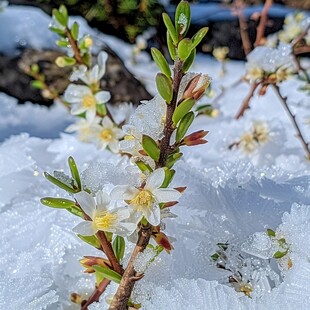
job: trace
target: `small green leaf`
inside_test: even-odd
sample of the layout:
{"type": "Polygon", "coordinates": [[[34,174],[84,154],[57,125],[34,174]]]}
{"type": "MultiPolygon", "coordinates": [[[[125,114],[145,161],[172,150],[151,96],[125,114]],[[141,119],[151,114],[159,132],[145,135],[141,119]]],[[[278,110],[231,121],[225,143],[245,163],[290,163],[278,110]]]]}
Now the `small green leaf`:
{"type": "Polygon", "coordinates": [[[202,28],[193,36],[191,41],[192,41],[194,47],[198,47],[196,46],[200,43],[207,33],[209,29],[208,27],[204,27],[202,28]]]}
{"type": "Polygon", "coordinates": [[[275,237],[276,236],[275,231],[274,231],[271,229],[267,229],[267,235],[270,237],[275,237]]]}
{"type": "Polygon", "coordinates": [[[66,210],[74,215],[84,219],[84,214],[79,207],[75,206],[74,207],[68,208],[66,210]]]}
{"type": "Polygon", "coordinates": [[[85,236],[78,234],[76,235],[83,241],[98,249],[100,249],[101,248],[100,243],[95,235],[89,236],[85,236]]]}
{"type": "Polygon", "coordinates": [[[172,99],[173,95],[172,83],[171,79],[166,76],[166,75],[162,73],[158,73],[156,77],[156,83],[157,89],[162,98],[168,103],[170,103],[172,99]]]}
{"type": "Polygon", "coordinates": [[[172,60],[175,60],[176,58],[176,48],[173,43],[172,39],[168,31],[167,32],[167,44],[170,56],[172,60]]]}
{"type": "Polygon", "coordinates": [[[142,172],[146,172],[147,171],[151,172],[153,171],[151,167],[147,164],[142,161],[136,161],[135,163],[142,172]]]}
{"type": "Polygon", "coordinates": [[[166,166],[167,168],[171,168],[183,155],[182,153],[175,153],[177,154],[173,154],[169,155],[166,161],[166,166]]]}
{"type": "Polygon", "coordinates": [[[35,80],[31,82],[31,86],[34,88],[42,90],[45,87],[43,82],[38,80],[35,80]]]}
{"type": "Polygon", "coordinates": [[[176,142],[182,141],[181,140],[185,135],[188,129],[192,123],[195,117],[194,113],[192,112],[188,112],[181,120],[178,126],[176,134],[176,142]]]}
{"type": "Polygon", "coordinates": [[[182,35],[185,36],[189,28],[191,20],[191,16],[190,7],[189,3],[186,1],[181,1],[178,5],[176,9],[175,16],[175,28],[177,33],[182,35]]]}
{"type": "Polygon", "coordinates": [[[76,193],[77,191],[65,184],[60,181],[46,172],[44,172],[44,175],[46,179],[47,179],[54,184],[59,187],[65,190],[70,193],[76,193]]]}
{"type": "Polygon", "coordinates": [[[188,98],[183,101],[178,105],[173,114],[172,119],[174,124],[177,125],[177,124],[185,115],[187,113],[191,110],[195,103],[195,100],[191,98],[188,98]]]}
{"type": "Polygon", "coordinates": [[[77,22],[74,22],[71,28],[71,34],[74,40],[77,40],[78,39],[79,31],[79,26],[77,22]]]}
{"type": "Polygon", "coordinates": [[[279,251],[277,251],[273,256],[273,258],[278,259],[279,259],[285,256],[288,252],[288,251],[283,252],[279,251]]]}
{"type": "Polygon", "coordinates": [[[75,180],[77,184],[79,189],[81,190],[81,182],[79,172],[76,164],[75,161],[71,155],[68,159],[68,163],[70,170],[72,178],[75,180]]]}
{"type": "Polygon", "coordinates": [[[160,150],[156,142],[150,137],[146,135],[143,135],[142,140],[142,145],[144,150],[150,157],[156,161],[158,161],[160,156],[160,150]]]}
{"type": "Polygon", "coordinates": [[[62,29],[56,27],[50,26],[49,29],[53,32],[54,32],[63,37],[65,37],[65,31],[66,30],[62,29]]]}
{"type": "Polygon", "coordinates": [[[32,64],[31,67],[31,72],[34,73],[38,73],[40,69],[39,65],[35,63],[36,64],[32,64]]]}
{"type": "Polygon", "coordinates": [[[112,281],[117,282],[115,283],[119,284],[122,278],[122,276],[116,272],[108,268],[101,266],[97,265],[93,265],[95,266],[92,266],[94,270],[100,274],[105,278],[112,281]]]}
{"type": "Polygon", "coordinates": [[[102,104],[97,104],[96,106],[96,110],[99,115],[102,116],[102,117],[106,115],[107,113],[106,105],[104,103],[102,104]]]}
{"type": "Polygon", "coordinates": [[[217,252],[215,253],[212,255],[211,254],[211,258],[215,263],[217,261],[220,256],[217,252]]]}
{"type": "Polygon", "coordinates": [[[70,57],[66,56],[60,56],[58,57],[57,57],[55,61],[56,65],[62,68],[62,67],[73,66],[76,62],[75,58],[70,57]]]}
{"type": "Polygon", "coordinates": [[[167,188],[171,182],[175,174],[175,170],[171,169],[171,170],[167,168],[164,168],[165,172],[165,178],[163,184],[162,183],[161,188],[167,188]]]}
{"type": "Polygon", "coordinates": [[[196,56],[196,48],[194,48],[184,62],[182,71],[184,72],[182,73],[186,73],[189,70],[193,63],[196,56]]]}
{"type": "Polygon", "coordinates": [[[60,4],[59,11],[59,12],[62,16],[64,20],[64,25],[62,26],[67,26],[68,22],[68,12],[66,6],[62,4],[61,6],[60,4]]]}
{"type": "Polygon", "coordinates": [[[178,42],[178,35],[168,14],[164,13],[162,15],[164,23],[167,29],[167,30],[171,37],[174,44],[177,44],[178,42]]]}
{"type": "Polygon", "coordinates": [[[65,39],[60,39],[62,40],[57,40],[56,42],[57,46],[62,47],[63,47],[67,48],[69,44],[69,42],[65,39]]]}
{"type": "Polygon", "coordinates": [[[166,76],[170,78],[171,76],[171,71],[169,65],[167,61],[160,51],[157,49],[152,47],[151,52],[153,59],[159,68],[166,76]]]}
{"type": "Polygon", "coordinates": [[[116,236],[112,244],[113,250],[118,261],[119,263],[124,256],[125,250],[125,242],[124,238],[120,236],[116,236]]]}
{"type": "Polygon", "coordinates": [[[184,61],[185,60],[189,57],[193,49],[195,48],[191,40],[192,39],[186,38],[182,40],[181,40],[178,45],[178,55],[180,58],[180,59],[184,61]]]}
{"type": "Polygon", "coordinates": [[[66,27],[67,25],[67,20],[64,15],[57,10],[58,9],[53,9],[52,12],[53,15],[58,22],[61,26],[66,27]]]}
{"type": "Polygon", "coordinates": [[[62,198],[44,197],[46,198],[41,198],[40,201],[43,204],[49,207],[54,208],[66,209],[70,207],[75,206],[75,201],[70,200],[62,198]]]}

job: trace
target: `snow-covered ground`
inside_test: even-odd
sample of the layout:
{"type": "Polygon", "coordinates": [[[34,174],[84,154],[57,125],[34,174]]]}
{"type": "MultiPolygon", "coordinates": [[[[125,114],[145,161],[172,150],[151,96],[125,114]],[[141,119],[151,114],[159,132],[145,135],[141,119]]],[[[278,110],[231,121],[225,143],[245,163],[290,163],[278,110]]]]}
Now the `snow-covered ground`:
{"type": "MultiPolygon", "coordinates": [[[[221,111],[217,118],[199,116],[192,126],[193,131],[202,129],[210,131],[207,144],[185,150],[184,159],[176,167],[175,185],[188,187],[179,204],[172,210],[179,216],[167,223],[167,234],[175,238],[173,254],[162,253],[147,271],[143,280],[138,282],[134,297],[146,310],[161,309],[181,310],[298,309],[306,310],[310,308],[310,249],[309,245],[310,223],[310,165],[304,158],[303,151],[291,125],[275,94],[269,89],[264,97],[254,97],[250,109],[241,120],[235,121],[234,116],[249,88],[245,83],[234,85],[244,73],[244,62],[227,62],[227,74],[223,77],[219,76],[220,64],[205,55],[198,55],[191,71],[206,73],[211,76],[215,97],[220,93],[222,85],[228,89],[218,100],[205,97],[201,103],[212,103],[221,111]],[[215,267],[210,258],[217,249],[216,243],[228,243],[237,246],[246,242],[249,236],[257,232],[264,232],[268,228],[275,230],[280,225],[279,231],[291,247],[292,268],[281,275],[276,288],[260,282],[251,299],[224,283],[228,273],[215,267]],[[249,155],[238,149],[229,150],[228,146],[239,139],[257,121],[266,123],[270,133],[268,142],[249,155]]],[[[72,135],[61,133],[74,119],[59,105],[48,108],[30,104],[17,105],[16,100],[0,93],[0,140],[6,140],[0,144],[0,245],[0,309],[14,310],[65,309],[78,309],[68,299],[71,292],[90,293],[94,286],[93,277],[83,274],[78,261],[84,255],[96,255],[96,251],[79,240],[70,230],[77,224],[76,218],[62,210],[50,209],[41,205],[39,199],[45,196],[63,196],[63,192],[53,187],[41,174],[45,171],[66,169],[68,156],[73,156],[82,171],[97,160],[117,165],[119,158],[104,151],[98,151],[93,145],[81,143],[72,135]]],[[[20,7],[8,7],[0,16],[0,51],[14,53],[17,45],[48,48],[53,46],[54,38],[46,33],[50,19],[38,10],[20,7]]],[[[118,52],[130,70],[154,93],[154,79],[157,69],[146,54],[139,55],[137,64],[131,63],[131,47],[116,39],[96,32],[88,27],[82,19],[78,18],[83,30],[92,34],[99,45],[105,42],[118,52]]],[[[310,141],[310,131],[306,121],[309,117],[309,98],[296,90],[301,82],[289,79],[280,89],[288,97],[290,105],[297,115],[306,137],[310,141]]],[[[89,309],[106,309],[105,297],[114,292],[116,286],[110,285],[100,304],[92,305],[89,309]]],[[[256,264],[267,264],[269,259],[261,259],[256,264]]],[[[246,272],[251,273],[252,269],[248,265],[246,272]]],[[[231,262],[236,261],[231,251],[231,262]]]]}

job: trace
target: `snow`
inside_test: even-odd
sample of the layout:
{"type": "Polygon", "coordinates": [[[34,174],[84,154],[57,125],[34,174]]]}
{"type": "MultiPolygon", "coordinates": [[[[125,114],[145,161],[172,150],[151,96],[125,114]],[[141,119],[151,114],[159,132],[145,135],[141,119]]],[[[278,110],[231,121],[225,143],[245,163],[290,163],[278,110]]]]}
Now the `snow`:
{"type": "MultiPolygon", "coordinates": [[[[184,159],[177,164],[174,186],[186,185],[187,189],[180,201],[172,210],[178,217],[167,221],[166,234],[176,239],[172,254],[161,253],[146,270],[144,279],[138,282],[133,295],[136,301],[142,302],[144,309],[199,310],[208,309],[235,310],[294,309],[308,310],[310,306],[310,250],[308,241],[310,232],[310,168],[304,157],[303,151],[275,94],[269,89],[266,96],[253,98],[251,108],[239,122],[233,118],[249,88],[244,82],[230,88],[244,73],[244,62],[227,62],[227,75],[219,78],[220,64],[203,55],[198,55],[192,70],[210,75],[216,97],[220,92],[221,84],[228,89],[218,100],[203,98],[201,103],[214,102],[221,114],[216,119],[200,115],[193,124],[191,130],[209,130],[208,144],[184,150],[184,159]],[[234,264],[236,253],[241,253],[242,245],[254,239],[268,249],[268,240],[264,234],[267,228],[273,229],[276,233],[284,236],[290,248],[291,269],[282,271],[275,269],[280,280],[278,284],[268,282],[267,275],[264,284],[267,289],[251,299],[241,293],[237,293],[227,280],[228,272],[216,268],[210,257],[218,250],[217,243],[230,243],[228,264],[234,264]],[[229,150],[228,146],[240,138],[245,131],[250,131],[254,121],[264,121],[270,130],[270,140],[251,154],[246,154],[238,149],[229,150]]],[[[115,184],[136,184],[138,177],[136,170],[126,170],[127,163],[106,151],[98,151],[95,146],[78,141],[75,136],[61,133],[74,120],[61,105],[55,105],[50,109],[29,103],[18,106],[16,99],[0,93],[0,140],[6,140],[0,144],[0,231],[0,304],[7,309],[47,310],[70,309],[80,309],[69,301],[70,293],[77,292],[86,298],[91,293],[94,283],[93,277],[83,273],[78,261],[85,255],[98,255],[97,251],[81,241],[73,234],[72,229],[77,223],[76,218],[64,210],[51,209],[41,205],[39,199],[44,196],[63,197],[64,193],[50,184],[43,177],[43,172],[63,169],[67,172],[67,157],[73,156],[82,172],[82,183],[96,192],[104,183],[115,184]]],[[[0,14],[0,51],[15,52],[17,44],[41,48],[50,48],[54,39],[45,34],[50,18],[36,9],[11,6],[0,14]],[[24,22],[23,33],[19,29],[24,22]]],[[[132,64],[130,47],[118,40],[89,29],[84,21],[77,19],[83,23],[83,28],[118,51],[132,72],[154,93],[154,79],[157,69],[146,54],[139,55],[137,65],[132,64]]],[[[310,141],[310,132],[304,120],[309,116],[309,99],[296,89],[302,82],[291,79],[280,88],[289,98],[289,102],[303,127],[306,137],[310,141]]],[[[243,247],[249,256],[244,255],[249,262],[255,260],[261,264],[261,269],[249,265],[247,272],[268,272],[265,258],[271,254],[251,252],[243,247]]],[[[111,284],[99,302],[88,309],[108,309],[105,299],[115,292],[116,286],[111,284]]],[[[144,270],[152,253],[146,253],[137,263],[144,270]]],[[[129,251],[123,260],[128,260],[129,251]]]]}

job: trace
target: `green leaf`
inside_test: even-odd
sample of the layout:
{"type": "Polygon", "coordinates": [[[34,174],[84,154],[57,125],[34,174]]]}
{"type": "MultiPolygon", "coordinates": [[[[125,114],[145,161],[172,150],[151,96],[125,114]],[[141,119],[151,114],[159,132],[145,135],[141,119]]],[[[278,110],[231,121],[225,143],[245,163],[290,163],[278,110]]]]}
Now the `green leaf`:
{"type": "Polygon", "coordinates": [[[215,253],[212,255],[211,254],[211,258],[215,263],[217,261],[220,256],[217,252],[215,253]]]}
{"type": "Polygon", "coordinates": [[[151,52],[153,59],[159,68],[166,76],[170,78],[171,76],[171,71],[169,65],[167,61],[160,51],[157,49],[152,47],[151,52]]]}
{"type": "Polygon", "coordinates": [[[70,193],[76,193],[77,191],[65,184],[60,181],[46,172],[44,172],[44,174],[45,178],[57,186],[65,190],[70,193]]]}
{"type": "Polygon", "coordinates": [[[50,26],[49,29],[53,32],[54,32],[63,37],[65,37],[65,31],[66,30],[62,29],[56,27],[50,26]]]}
{"type": "Polygon", "coordinates": [[[142,145],[144,150],[150,157],[156,161],[158,161],[160,156],[160,150],[156,142],[150,137],[146,135],[143,135],[142,140],[142,145]]]}
{"type": "Polygon", "coordinates": [[[68,159],[68,163],[70,170],[72,178],[75,180],[77,184],[79,189],[81,190],[81,182],[79,172],[76,164],[75,161],[71,155],[68,159]]]}
{"type": "Polygon", "coordinates": [[[162,183],[161,188],[167,188],[171,182],[175,174],[175,170],[171,169],[173,170],[167,169],[169,168],[164,168],[165,172],[165,178],[163,184],[162,183]]]}
{"type": "Polygon", "coordinates": [[[112,281],[117,282],[115,283],[119,284],[122,278],[122,276],[116,272],[108,268],[101,266],[97,265],[93,265],[95,266],[92,266],[94,270],[100,274],[105,278],[112,281]]]}
{"type": "Polygon", "coordinates": [[[195,48],[191,40],[192,39],[186,38],[182,40],[181,40],[178,45],[178,55],[180,58],[180,59],[184,61],[185,60],[188,58],[194,48],[195,48]]]}
{"type": "Polygon", "coordinates": [[[142,172],[148,171],[151,172],[153,171],[151,167],[147,164],[142,161],[136,161],[135,163],[142,172]]]}
{"type": "Polygon", "coordinates": [[[278,259],[279,259],[285,256],[288,252],[288,251],[283,252],[279,251],[277,251],[273,256],[273,258],[278,259]]]}
{"type": "Polygon", "coordinates": [[[157,89],[162,98],[168,103],[170,103],[172,99],[173,95],[172,83],[171,79],[166,76],[166,75],[162,73],[158,73],[156,77],[156,83],[157,89]]]}
{"type": "Polygon", "coordinates": [[[194,48],[184,62],[182,71],[184,72],[182,73],[186,73],[189,70],[193,63],[196,56],[196,48],[194,48]]]}
{"type": "Polygon", "coordinates": [[[275,231],[274,231],[271,229],[267,229],[267,235],[270,237],[275,237],[276,236],[275,231]]]}
{"type": "Polygon", "coordinates": [[[192,41],[194,47],[198,47],[196,46],[200,43],[207,33],[209,29],[208,27],[204,27],[202,28],[193,36],[191,41],[192,41]]]}
{"type": "Polygon", "coordinates": [[[40,201],[42,204],[52,208],[55,208],[66,209],[70,207],[74,207],[75,205],[75,201],[70,200],[62,198],[44,197],[46,198],[41,198],[40,201]]]}
{"type": "Polygon", "coordinates": [[[195,117],[194,113],[192,112],[188,112],[181,120],[177,129],[176,136],[176,142],[182,141],[181,140],[185,135],[188,129],[192,123],[195,117]]]}
{"type": "Polygon", "coordinates": [[[95,235],[89,236],[85,236],[78,234],[76,235],[83,241],[98,249],[100,249],[101,248],[100,243],[95,235]]]}
{"type": "Polygon", "coordinates": [[[44,84],[43,82],[38,80],[35,80],[31,82],[31,86],[34,88],[42,90],[43,88],[44,90],[44,84]]]}
{"type": "Polygon", "coordinates": [[[52,12],[53,15],[58,22],[61,26],[66,27],[67,25],[67,21],[68,21],[65,16],[56,9],[53,9],[52,12]]]}
{"type": "Polygon", "coordinates": [[[164,23],[170,36],[171,37],[174,44],[177,44],[178,42],[178,35],[168,14],[164,13],[162,15],[164,23]]]}
{"type": "Polygon", "coordinates": [[[176,58],[176,47],[175,47],[171,37],[168,31],[167,32],[167,44],[170,56],[172,60],[175,60],[176,58]]]}
{"type": "Polygon", "coordinates": [[[62,26],[67,26],[68,24],[68,12],[66,7],[64,7],[66,6],[62,4],[61,6],[60,4],[59,11],[59,12],[62,16],[64,20],[64,25],[62,26]]]}
{"type": "Polygon", "coordinates": [[[116,236],[116,237],[113,242],[112,245],[114,253],[118,261],[119,263],[124,256],[125,250],[125,242],[124,238],[120,236],[116,236]]]}
{"type": "Polygon", "coordinates": [[[188,98],[183,101],[178,105],[173,114],[172,119],[174,124],[177,125],[177,124],[185,115],[187,113],[191,110],[195,103],[195,100],[191,98],[188,98]]]}
{"type": "Polygon", "coordinates": [[[107,113],[106,105],[104,103],[102,104],[98,104],[96,105],[96,109],[97,113],[101,116],[105,116],[107,113]]]}
{"type": "Polygon", "coordinates": [[[183,155],[182,153],[175,153],[177,154],[173,154],[169,155],[166,161],[166,166],[167,168],[171,168],[183,155]]]}
{"type": "Polygon", "coordinates": [[[79,26],[77,22],[74,22],[71,28],[71,34],[74,40],[77,40],[78,39],[79,31],[79,26]]]}
{"type": "Polygon", "coordinates": [[[75,58],[70,57],[66,56],[60,56],[58,57],[57,57],[55,61],[56,65],[62,68],[62,67],[73,66],[76,62],[75,58]]]}
{"type": "Polygon", "coordinates": [[[57,40],[56,42],[57,46],[62,47],[63,47],[67,48],[69,44],[69,42],[65,39],[60,39],[62,40],[57,40]]]}
{"type": "Polygon", "coordinates": [[[79,207],[75,206],[73,207],[65,209],[72,214],[79,217],[84,219],[84,214],[79,207]]]}
{"type": "Polygon", "coordinates": [[[176,9],[175,16],[175,28],[177,33],[182,35],[185,36],[189,28],[191,20],[191,16],[190,7],[189,3],[186,1],[181,1],[178,5],[176,9]]]}

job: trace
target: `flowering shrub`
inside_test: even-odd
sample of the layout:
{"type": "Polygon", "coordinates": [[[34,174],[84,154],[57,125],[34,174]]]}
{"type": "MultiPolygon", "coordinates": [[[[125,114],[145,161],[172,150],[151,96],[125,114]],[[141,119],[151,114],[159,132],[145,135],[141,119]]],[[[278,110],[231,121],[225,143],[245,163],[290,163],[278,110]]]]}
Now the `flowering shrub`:
{"type": "MultiPolygon", "coordinates": [[[[158,49],[152,49],[152,56],[160,71],[156,76],[157,96],[139,106],[122,130],[114,123],[106,103],[109,99],[109,93],[99,89],[99,81],[104,73],[106,56],[103,52],[98,55],[98,63],[91,67],[89,49],[91,42],[89,37],[78,39],[78,25],[74,24],[69,29],[67,11],[62,5],[59,10],[54,10],[54,23],[52,29],[61,35],[59,43],[69,48],[69,55],[56,60],[59,66],[63,66],[79,64],[74,69],[70,79],[74,81],[79,80],[85,85],[69,84],[64,97],[71,105],[71,113],[80,116],[80,122],[69,127],[69,131],[77,131],[83,141],[96,141],[101,148],[107,147],[113,152],[121,151],[124,155],[128,155],[130,159],[126,168],[114,167],[115,172],[107,175],[105,182],[94,187],[84,182],[72,157],[68,160],[71,176],[56,171],[53,176],[45,172],[47,179],[70,194],[72,199],[46,197],[40,201],[49,207],[62,208],[83,219],[73,230],[79,238],[103,252],[103,257],[86,256],[81,262],[87,272],[96,273],[96,290],[87,300],[72,298],[81,303],[81,308],[85,309],[99,298],[111,281],[119,283],[119,287],[111,302],[110,309],[124,310],[129,306],[137,307],[130,298],[135,282],[142,278],[145,269],[162,250],[171,251],[173,247],[169,238],[163,231],[165,226],[162,220],[176,216],[170,210],[180,199],[186,187],[174,187],[170,185],[176,172],[172,167],[182,157],[181,148],[187,146],[193,146],[206,143],[205,137],[208,132],[202,130],[187,134],[190,126],[195,118],[194,106],[204,93],[210,82],[210,78],[206,75],[187,72],[194,61],[196,48],[207,32],[208,28],[202,28],[191,38],[185,37],[190,25],[190,7],[186,1],[181,1],[176,10],[174,26],[168,14],[163,13],[163,19],[167,29],[167,39],[170,55],[174,61],[173,75],[167,61],[158,49]],[[144,268],[137,267],[137,261],[142,254],[148,258],[144,268]],[[124,253],[132,249],[132,254],[126,266],[123,261],[124,253]],[[151,238],[155,241],[155,245],[150,244],[151,238]],[[124,135],[124,141],[118,142],[124,135]],[[134,174],[134,180],[128,176],[134,174]],[[134,247],[129,244],[135,242],[134,247]]],[[[102,173],[106,172],[107,166],[104,165],[102,173]]]]}

